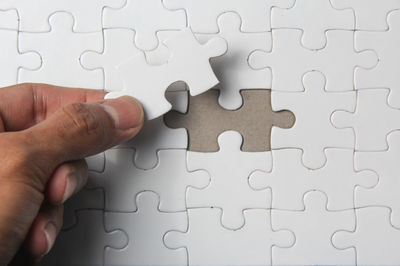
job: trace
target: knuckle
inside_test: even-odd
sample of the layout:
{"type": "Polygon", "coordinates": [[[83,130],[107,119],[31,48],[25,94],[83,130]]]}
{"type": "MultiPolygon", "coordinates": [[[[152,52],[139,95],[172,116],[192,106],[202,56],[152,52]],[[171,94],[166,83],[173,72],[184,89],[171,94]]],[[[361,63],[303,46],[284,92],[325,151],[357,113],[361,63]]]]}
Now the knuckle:
{"type": "Polygon", "coordinates": [[[98,135],[103,133],[102,127],[97,115],[93,108],[91,108],[87,104],[81,103],[73,103],[62,108],[63,113],[69,118],[66,125],[68,127],[72,127],[81,134],[92,135],[98,135]]]}

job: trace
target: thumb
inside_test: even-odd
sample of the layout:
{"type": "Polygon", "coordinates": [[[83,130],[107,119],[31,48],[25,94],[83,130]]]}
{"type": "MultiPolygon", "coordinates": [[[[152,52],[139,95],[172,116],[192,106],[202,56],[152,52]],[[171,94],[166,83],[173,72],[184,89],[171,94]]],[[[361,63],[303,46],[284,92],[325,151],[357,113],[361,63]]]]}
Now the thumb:
{"type": "Polygon", "coordinates": [[[125,96],[120,98],[94,103],[74,103],[66,106],[57,111],[49,118],[24,132],[29,140],[30,146],[39,166],[50,167],[52,172],[59,164],[68,161],[77,160],[92,155],[96,154],[127,140],[131,138],[137,134],[143,125],[144,115],[141,105],[133,98],[125,96]]]}

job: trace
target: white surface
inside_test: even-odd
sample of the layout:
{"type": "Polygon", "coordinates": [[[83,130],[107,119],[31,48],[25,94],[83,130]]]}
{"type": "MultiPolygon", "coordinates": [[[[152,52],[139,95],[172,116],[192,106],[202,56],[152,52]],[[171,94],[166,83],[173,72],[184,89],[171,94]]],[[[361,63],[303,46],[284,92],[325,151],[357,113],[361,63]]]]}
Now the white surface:
{"type": "Polygon", "coordinates": [[[0,10],[0,29],[17,30],[18,30],[19,23],[18,20],[18,13],[15,11],[17,10],[0,10]]]}
{"type": "Polygon", "coordinates": [[[337,10],[332,7],[331,0],[296,0],[295,4],[290,9],[273,8],[271,14],[271,24],[273,29],[280,28],[296,28],[302,30],[303,33],[301,41],[304,47],[311,49],[322,49],[327,45],[325,33],[326,34],[328,30],[340,29],[338,30],[352,30],[355,28],[354,23],[354,15],[352,10],[337,10]]]}
{"type": "Polygon", "coordinates": [[[272,107],[274,111],[289,109],[296,115],[295,125],[290,129],[272,128],[271,139],[271,145],[272,149],[290,148],[298,148],[303,150],[303,162],[306,167],[315,169],[321,167],[327,162],[324,153],[324,149],[332,147],[341,148],[353,148],[354,144],[354,135],[352,129],[338,129],[333,126],[330,120],[332,112],[339,109],[342,110],[353,111],[356,103],[356,93],[351,91],[347,92],[329,92],[325,90],[325,86],[326,78],[319,72],[309,72],[303,76],[304,91],[300,93],[282,92],[272,92],[271,99],[272,107]]]}
{"type": "Polygon", "coordinates": [[[389,30],[384,32],[368,32],[360,31],[356,33],[355,38],[356,50],[372,49],[376,52],[379,58],[379,63],[375,68],[368,70],[360,68],[356,69],[355,76],[356,89],[373,88],[391,88],[391,94],[389,97],[389,105],[400,109],[400,76],[397,71],[400,67],[400,50],[398,45],[400,41],[400,10],[391,12],[388,16],[389,30]]]}
{"type": "Polygon", "coordinates": [[[326,32],[327,44],[324,49],[315,51],[304,48],[301,44],[302,31],[294,29],[278,29],[272,31],[272,38],[273,42],[271,51],[256,51],[249,57],[249,65],[255,69],[271,68],[272,74],[272,91],[302,91],[302,76],[309,71],[317,70],[323,73],[327,78],[327,91],[349,91],[354,90],[354,68],[358,66],[369,68],[377,64],[377,55],[372,51],[364,51],[360,52],[354,50],[354,32],[350,31],[344,31],[334,30],[326,32]]]}
{"type": "Polygon", "coordinates": [[[326,149],[327,162],[322,168],[314,170],[310,170],[303,165],[301,161],[302,157],[302,151],[297,149],[272,150],[273,165],[271,172],[254,171],[249,180],[250,186],[257,190],[267,189],[268,188],[272,190],[272,208],[276,209],[304,211],[303,198],[308,191],[317,190],[324,192],[328,198],[327,209],[336,211],[354,208],[354,188],[359,186],[371,188],[378,183],[378,177],[376,173],[367,170],[363,171],[355,171],[353,163],[353,150],[339,149],[326,149]]]}
{"type": "Polygon", "coordinates": [[[271,227],[270,212],[266,210],[254,209],[244,211],[245,222],[245,226],[235,231],[226,229],[220,225],[220,218],[222,211],[217,208],[188,209],[189,225],[186,232],[179,232],[173,231],[166,234],[164,240],[167,247],[174,248],[186,247],[189,258],[189,265],[271,265],[271,250],[273,246],[290,247],[295,241],[294,235],[289,230],[282,230],[276,231],[276,228],[271,227]]]}
{"type": "Polygon", "coordinates": [[[334,246],[340,249],[344,249],[346,248],[354,250],[355,246],[357,265],[399,265],[400,257],[398,250],[400,243],[400,231],[392,227],[389,222],[390,208],[374,207],[355,209],[356,213],[357,225],[355,231],[351,232],[341,230],[335,233],[332,238],[332,242],[334,246]]]}
{"type": "Polygon", "coordinates": [[[159,31],[168,30],[179,30],[185,28],[186,24],[186,19],[184,11],[181,10],[173,11],[165,9],[163,5],[163,0],[126,0],[124,7],[120,9],[105,8],[103,16],[103,26],[106,28],[127,28],[136,31],[135,42],[138,47],[143,50],[152,50],[156,48],[158,44],[156,33],[159,31]]]}
{"type": "Polygon", "coordinates": [[[355,15],[356,29],[358,30],[375,31],[383,31],[388,29],[387,18],[388,13],[393,10],[400,8],[400,1],[396,0],[371,1],[361,0],[330,0],[332,6],[338,9],[352,9],[355,15]]]}
{"type": "Polygon", "coordinates": [[[104,89],[108,91],[118,91],[124,88],[116,67],[130,57],[137,55],[141,51],[134,45],[134,40],[135,32],[128,29],[106,29],[104,32],[104,44],[103,51],[100,52],[88,51],[82,54],[81,59],[81,65],[89,70],[99,69],[103,69],[104,73],[104,89]]]}
{"type": "Polygon", "coordinates": [[[18,71],[23,69],[19,68],[26,68],[32,70],[39,68],[41,64],[40,56],[36,52],[30,51],[25,51],[25,53],[20,53],[18,46],[18,32],[16,31],[6,30],[0,29],[0,40],[1,38],[0,47],[0,69],[1,73],[0,86],[3,87],[13,85],[17,83],[18,71]]]}
{"type": "Polygon", "coordinates": [[[388,139],[389,148],[387,151],[375,152],[355,152],[355,163],[356,169],[362,170],[363,169],[374,169],[379,176],[379,182],[375,188],[366,190],[367,189],[357,188],[355,192],[355,203],[356,207],[361,207],[377,205],[390,207],[392,211],[391,218],[391,223],[396,227],[400,228],[400,193],[397,192],[400,190],[400,166],[399,162],[400,154],[400,132],[398,131],[389,134],[388,139]]]}
{"type": "Polygon", "coordinates": [[[305,207],[304,211],[292,211],[272,210],[271,218],[272,222],[272,227],[279,230],[288,229],[292,231],[296,238],[294,245],[289,248],[285,248],[273,247],[273,265],[355,265],[356,262],[354,250],[338,250],[332,245],[331,238],[334,233],[338,230],[354,230],[356,225],[354,214],[354,210],[350,210],[338,212],[334,212],[326,210],[328,201],[325,194],[318,191],[313,191],[306,194],[303,199],[305,207]]]}
{"type": "Polygon", "coordinates": [[[360,151],[380,151],[388,149],[387,136],[392,131],[400,129],[400,110],[392,108],[388,104],[388,96],[390,91],[386,89],[371,89],[369,90],[361,90],[357,91],[357,104],[355,112],[336,111],[332,117],[332,121],[335,126],[339,128],[348,128],[350,127],[354,129],[356,141],[355,148],[360,151]]]}
{"type": "Polygon", "coordinates": [[[190,94],[194,96],[202,93],[218,84],[218,81],[210,65],[210,58],[223,55],[226,51],[227,47],[226,41],[220,38],[214,38],[203,45],[199,44],[190,29],[188,28],[164,42],[171,54],[167,63],[159,66],[149,65],[146,61],[144,54],[129,58],[129,59],[117,67],[124,84],[124,90],[116,92],[111,92],[106,95],[107,99],[119,97],[123,95],[128,95],[133,96],[141,102],[145,111],[146,118],[149,120],[156,118],[168,112],[171,108],[171,104],[165,99],[164,94],[167,88],[172,84],[178,81],[184,81],[189,86],[190,94]],[[132,75],[135,73],[141,73],[141,75],[132,75]]]}
{"type": "Polygon", "coordinates": [[[214,33],[218,32],[218,27],[216,23],[217,19],[221,14],[229,12],[234,12],[240,15],[243,20],[243,24],[241,28],[242,32],[263,32],[271,30],[270,21],[270,11],[273,6],[278,6],[283,8],[292,6],[295,0],[252,0],[250,5],[247,1],[237,0],[200,0],[164,0],[164,5],[170,9],[184,9],[186,12],[189,26],[196,32],[209,33],[214,33]]]}
{"type": "Polygon", "coordinates": [[[20,70],[18,80],[19,83],[27,82],[44,83],[68,87],[74,87],[103,90],[103,72],[99,70],[88,71],[80,65],[80,56],[86,50],[90,50],[101,51],[103,43],[102,32],[86,33],[76,33],[71,30],[74,23],[74,18],[68,13],[63,12],[52,15],[49,20],[52,27],[50,32],[42,33],[28,33],[24,32],[19,34],[19,41],[21,52],[32,51],[37,51],[40,55],[42,60],[42,64],[40,68],[34,71],[23,69],[20,70]]]}
{"type": "Polygon", "coordinates": [[[218,17],[219,32],[216,34],[196,34],[196,38],[203,43],[211,39],[216,36],[218,36],[226,40],[228,44],[228,48],[227,53],[220,57],[211,59],[211,64],[220,82],[217,86],[220,92],[219,104],[226,109],[233,110],[239,109],[243,103],[240,90],[247,89],[264,89],[271,88],[271,74],[268,69],[252,70],[248,64],[248,58],[251,52],[258,49],[270,49],[272,40],[271,33],[264,32],[258,33],[244,33],[240,31],[242,23],[241,18],[235,13],[226,13],[218,17]]]}
{"type": "Polygon", "coordinates": [[[160,211],[175,212],[186,210],[185,194],[188,187],[192,186],[200,189],[205,187],[210,183],[210,179],[208,175],[204,170],[192,172],[188,172],[186,165],[186,150],[163,150],[158,152],[159,163],[155,168],[148,170],[144,170],[136,168],[133,162],[135,154],[133,149],[114,149],[106,151],[106,167],[104,173],[99,174],[93,173],[90,177],[88,187],[93,188],[103,187],[105,191],[105,207],[106,211],[131,212],[137,209],[135,202],[135,196],[142,191],[153,191],[159,194],[160,198],[160,211]]]}
{"type": "Polygon", "coordinates": [[[122,249],[114,249],[110,248],[105,251],[105,265],[186,265],[187,259],[185,250],[173,250],[169,249],[164,245],[163,236],[170,230],[178,230],[182,231],[187,228],[188,218],[186,212],[165,213],[158,210],[159,204],[159,199],[158,195],[150,192],[144,192],[137,195],[136,201],[137,201],[138,210],[133,213],[117,213],[109,212],[105,214],[105,229],[108,231],[123,228],[129,238],[128,245],[122,249]]]}
{"type": "Polygon", "coordinates": [[[25,32],[45,32],[50,30],[50,26],[48,23],[49,17],[54,13],[60,11],[65,11],[70,13],[76,18],[76,24],[74,27],[74,31],[81,32],[89,32],[100,31],[102,28],[102,11],[104,7],[109,6],[116,8],[121,7],[125,0],[87,0],[83,1],[79,0],[38,0],[34,1],[28,0],[2,0],[0,3],[0,9],[15,9],[18,11],[20,19],[20,30],[25,32]]]}
{"type": "Polygon", "coordinates": [[[218,138],[220,147],[220,151],[213,153],[206,153],[188,152],[187,159],[188,167],[189,171],[204,169],[210,173],[211,181],[209,185],[203,190],[198,190],[189,188],[187,192],[187,205],[189,208],[202,207],[214,207],[221,208],[223,212],[221,220],[223,226],[230,229],[238,229],[244,225],[243,210],[251,208],[269,208],[271,196],[267,191],[256,191],[251,189],[248,183],[248,178],[252,171],[259,170],[270,171],[272,161],[270,152],[262,152],[258,153],[242,152],[240,148],[242,144],[242,137],[239,133],[232,131],[222,133],[218,138]]]}
{"type": "Polygon", "coordinates": [[[66,231],[62,231],[58,237],[58,240],[50,255],[46,256],[41,265],[46,265],[51,266],[58,265],[62,266],[81,265],[103,265],[104,259],[103,251],[107,248],[111,247],[121,249],[125,247],[128,243],[127,235],[120,230],[114,230],[109,232],[105,231],[103,222],[104,218],[104,212],[97,210],[84,210],[77,213],[79,222],[76,227],[66,231]]]}

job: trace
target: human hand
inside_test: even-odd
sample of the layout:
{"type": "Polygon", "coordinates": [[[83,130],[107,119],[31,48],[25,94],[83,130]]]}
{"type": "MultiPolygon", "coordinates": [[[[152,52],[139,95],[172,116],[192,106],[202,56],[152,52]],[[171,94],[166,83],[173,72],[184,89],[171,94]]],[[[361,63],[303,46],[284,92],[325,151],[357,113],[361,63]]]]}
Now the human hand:
{"type": "Polygon", "coordinates": [[[123,97],[113,100],[103,100],[105,93],[100,91],[62,88],[43,84],[23,84],[0,89],[0,204],[0,265],[7,265],[23,244],[33,257],[39,258],[49,251],[62,226],[63,203],[86,184],[87,176],[87,167],[84,157],[96,154],[131,138],[142,128],[144,114],[140,104],[131,97],[123,97]]]}

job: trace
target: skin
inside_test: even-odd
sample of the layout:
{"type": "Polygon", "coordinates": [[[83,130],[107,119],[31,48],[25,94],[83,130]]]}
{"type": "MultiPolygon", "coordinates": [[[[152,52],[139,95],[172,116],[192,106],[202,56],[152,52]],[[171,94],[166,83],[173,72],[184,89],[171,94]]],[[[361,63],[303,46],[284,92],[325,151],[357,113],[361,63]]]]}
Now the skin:
{"type": "Polygon", "coordinates": [[[29,265],[49,252],[62,226],[63,203],[86,184],[88,173],[85,157],[96,154],[134,137],[142,127],[144,117],[142,108],[136,100],[130,97],[123,97],[113,100],[103,100],[105,93],[100,91],[65,88],[41,84],[22,84],[0,89],[0,152],[1,156],[0,179],[0,201],[3,205],[0,209],[0,265],[29,265]]]}

